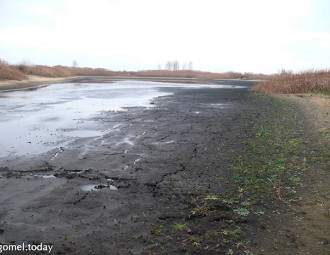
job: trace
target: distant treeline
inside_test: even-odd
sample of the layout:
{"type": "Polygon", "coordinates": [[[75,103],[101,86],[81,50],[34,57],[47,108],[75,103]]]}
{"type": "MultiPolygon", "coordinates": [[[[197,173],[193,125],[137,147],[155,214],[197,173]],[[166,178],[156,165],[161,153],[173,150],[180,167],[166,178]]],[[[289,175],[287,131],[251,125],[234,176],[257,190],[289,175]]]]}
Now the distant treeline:
{"type": "MultiPolygon", "coordinates": [[[[174,62],[168,67],[171,70],[157,70],[135,71],[113,71],[102,68],[98,68],[78,67],[76,64],[71,67],[58,65],[56,66],[35,65],[24,61],[14,65],[0,59],[0,79],[11,80],[16,80],[20,81],[28,79],[28,75],[33,75],[45,77],[60,77],[83,76],[111,76],[144,77],[173,77],[186,78],[209,79],[264,79],[268,77],[267,75],[250,73],[229,72],[219,73],[206,72],[194,70],[178,70],[174,62]]],[[[187,67],[192,68],[192,63],[188,63],[187,67]]]]}
{"type": "Polygon", "coordinates": [[[283,70],[277,74],[269,75],[250,73],[231,72],[217,73],[192,70],[192,62],[184,65],[187,69],[183,68],[179,69],[180,66],[178,61],[168,62],[165,66],[166,70],[159,69],[157,70],[135,71],[113,71],[102,68],[96,68],[78,67],[75,60],[72,67],[58,65],[54,66],[34,65],[24,61],[15,65],[10,64],[0,58],[0,80],[16,80],[18,81],[27,80],[29,75],[48,77],[55,77],[90,76],[111,76],[134,77],[170,77],[185,78],[208,79],[212,80],[217,79],[248,79],[261,80],[257,85],[253,87],[253,90],[260,91],[267,93],[294,93],[319,92],[330,94],[330,70],[313,70],[297,73],[283,70]]]}

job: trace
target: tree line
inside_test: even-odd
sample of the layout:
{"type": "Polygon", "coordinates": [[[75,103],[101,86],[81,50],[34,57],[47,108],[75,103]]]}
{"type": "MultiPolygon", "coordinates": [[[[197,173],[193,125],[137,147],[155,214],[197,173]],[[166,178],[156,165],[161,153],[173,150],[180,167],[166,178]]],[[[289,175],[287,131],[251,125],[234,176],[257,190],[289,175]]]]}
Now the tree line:
{"type": "Polygon", "coordinates": [[[164,68],[163,69],[160,63],[158,66],[158,70],[178,71],[179,70],[193,70],[193,62],[191,61],[187,62],[183,62],[182,65],[179,61],[175,60],[173,61],[167,61],[164,66],[164,68]]]}

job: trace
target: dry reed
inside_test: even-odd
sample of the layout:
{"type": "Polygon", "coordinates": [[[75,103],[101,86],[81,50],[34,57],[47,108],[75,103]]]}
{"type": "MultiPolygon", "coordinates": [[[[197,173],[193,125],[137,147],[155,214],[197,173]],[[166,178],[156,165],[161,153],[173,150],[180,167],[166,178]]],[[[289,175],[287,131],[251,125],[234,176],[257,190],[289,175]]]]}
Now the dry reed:
{"type": "Polygon", "coordinates": [[[0,61],[0,79],[19,80],[28,79],[27,75],[33,75],[45,77],[59,77],[82,76],[108,76],[139,77],[162,77],[185,78],[207,79],[211,80],[218,79],[260,79],[265,78],[265,75],[260,74],[232,72],[218,73],[206,72],[191,70],[177,70],[173,71],[167,70],[152,70],[132,72],[122,71],[118,71],[116,72],[101,68],[87,68],[60,66],[53,66],[53,67],[41,65],[33,65],[23,61],[22,63],[15,65],[10,65],[5,61],[0,61]]]}
{"type": "Polygon", "coordinates": [[[261,82],[252,88],[253,90],[257,91],[261,91],[267,93],[283,93],[287,94],[300,93],[307,93],[315,91],[330,91],[330,70],[312,70],[294,74],[288,73],[279,75],[275,75],[271,77],[267,80],[261,82]]]}
{"type": "Polygon", "coordinates": [[[19,81],[27,79],[27,76],[23,73],[9,66],[4,65],[0,65],[0,79],[11,80],[17,80],[19,81]]]}

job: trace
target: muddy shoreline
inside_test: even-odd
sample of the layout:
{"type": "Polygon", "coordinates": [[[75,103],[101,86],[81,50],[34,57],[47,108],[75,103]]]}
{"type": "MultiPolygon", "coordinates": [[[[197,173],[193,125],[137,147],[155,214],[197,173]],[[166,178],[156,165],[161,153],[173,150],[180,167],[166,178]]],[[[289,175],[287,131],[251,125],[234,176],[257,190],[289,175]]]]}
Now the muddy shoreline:
{"type": "Polygon", "coordinates": [[[95,82],[100,83],[111,83],[117,81],[123,81],[127,80],[161,82],[177,83],[194,84],[204,84],[223,83],[223,81],[226,81],[230,83],[233,82],[236,84],[245,84],[250,86],[258,81],[251,80],[216,80],[190,78],[166,77],[135,77],[113,76],[76,76],[78,77],[56,78],[47,78],[43,80],[44,77],[40,77],[39,76],[40,80],[27,80],[19,82],[9,80],[7,81],[0,81],[0,92],[11,91],[36,89],[53,84],[66,83],[75,83],[73,82],[82,83],[91,83],[95,82]]]}
{"type": "MultiPolygon", "coordinates": [[[[250,250],[260,251],[267,247],[258,247],[262,242],[260,238],[267,233],[262,231],[269,222],[260,219],[260,215],[251,215],[247,218],[233,213],[230,204],[218,203],[213,195],[236,193],[237,186],[233,180],[234,173],[230,166],[241,155],[246,152],[246,141],[254,135],[253,127],[258,123],[265,107],[269,107],[269,101],[253,97],[249,90],[250,82],[245,89],[193,89],[167,88],[162,90],[175,94],[155,99],[152,108],[131,108],[124,112],[111,113],[101,119],[103,125],[120,123],[115,134],[103,137],[102,142],[87,138],[78,140],[66,148],[62,148],[55,158],[56,152],[35,157],[29,160],[19,160],[3,165],[0,170],[1,202],[0,226],[1,232],[0,237],[1,243],[41,243],[54,244],[53,254],[181,254],[189,251],[193,254],[225,254],[234,250],[241,254],[250,250]],[[245,232],[244,242],[235,239],[236,224],[245,232]],[[89,192],[81,190],[82,185],[101,185],[102,188],[89,192]],[[212,214],[196,212],[202,210],[207,197],[212,214]],[[201,240],[205,237],[207,232],[210,237],[209,244],[202,247],[201,240]],[[88,146],[89,150],[84,154],[78,153],[76,148],[88,146]],[[223,241],[219,241],[215,229],[221,230],[223,241]],[[107,189],[108,180],[118,190],[107,189]],[[180,240],[181,229],[189,238],[180,240]],[[249,231],[254,233],[254,237],[249,236],[249,231]],[[182,226],[175,230],[174,226],[182,226]],[[226,236],[226,228],[230,237],[226,236]]],[[[231,81],[232,84],[243,85],[245,81],[231,81]]],[[[274,254],[282,254],[274,250],[274,254]]]]}
{"type": "MultiPolygon", "coordinates": [[[[133,237],[137,235],[148,235],[156,222],[168,210],[181,207],[179,200],[175,201],[175,205],[168,205],[158,200],[154,190],[167,177],[178,174],[185,169],[192,171],[199,168],[224,167],[224,162],[211,156],[204,147],[210,143],[217,147],[220,140],[234,142],[231,131],[240,120],[236,113],[247,107],[242,105],[241,99],[247,93],[247,89],[238,90],[228,89],[211,90],[205,89],[170,89],[175,95],[154,100],[155,107],[147,109],[132,108],[125,112],[112,113],[103,119],[104,123],[123,123],[118,132],[118,137],[134,137],[134,145],[129,143],[115,144],[112,137],[104,138],[103,145],[94,144],[88,138],[79,140],[69,148],[65,148],[53,161],[49,155],[38,156],[29,160],[17,161],[1,168],[1,177],[2,194],[7,194],[3,201],[2,222],[7,222],[2,226],[4,242],[33,242],[54,243],[54,250],[67,254],[76,250],[90,249],[98,254],[102,251],[114,250],[119,254],[142,251],[144,245],[133,237]],[[111,178],[119,191],[100,190],[100,192],[82,192],[79,187],[85,184],[105,182],[111,178]],[[83,156],[76,155],[74,148],[87,145],[91,148],[90,152],[83,156]],[[35,174],[54,175],[58,177],[46,179],[34,176],[35,174]],[[210,132],[212,136],[204,136],[205,132],[210,132]],[[12,191],[18,188],[17,192],[12,191]]],[[[203,177],[196,176],[196,186],[208,190],[209,184],[203,182],[203,177]]],[[[184,185],[187,194],[193,193],[191,185],[184,185]]],[[[226,156],[229,152],[225,149],[220,153],[226,156]]]]}

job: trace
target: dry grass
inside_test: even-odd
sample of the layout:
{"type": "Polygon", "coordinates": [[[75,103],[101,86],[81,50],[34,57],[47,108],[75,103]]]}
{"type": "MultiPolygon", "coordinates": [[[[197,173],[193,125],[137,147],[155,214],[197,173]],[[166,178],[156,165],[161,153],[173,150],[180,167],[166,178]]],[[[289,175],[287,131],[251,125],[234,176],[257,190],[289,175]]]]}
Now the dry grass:
{"type": "Polygon", "coordinates": [[[164,70],[152,70],[133,72],[122,71],[120,72],[116,72],[101,68],[85,68],[61,66],[53,66],[53,67],[41,65],[33,65],[27,62],[23,62],[16,65],[9,65],[7,62],[0,59],[0,79],[17,80],[22,80],[27,79],[27,75],[33,75],[45,77],[59,77],[82,76],[103,76],[144,77],[164,77],[185,78],[208,79],[212,80],[215,79],[260,79],[265,78],[265,75],[260,74],[232,72],[218,73],[207,72],[188,70],[178,70],[174,71],[164,70]]]}
{"type": "Polygon", "coordinates": [[[267,80],[261,82],[252,88],[253,90],[257,91],[261,91],[267,93],[283,93],[287,94],[302,93],[307,93],[317,91],[326,93],[330,91],[330,70],[313,70],[295,74],[289,74],[275,75],[267,80]]]}
{"type": "Polygon", "coordinates": [[[23,73],[15,69],[10,67],[11,66],[4,65],[0,65],[0,81],[1,79],[10,80],[17,80],[19,81],[27,79],[27,76],[23,73]]]}
{"type": "Polygon", "coordinates": [[[117,74],[117,73],[106,69],[100,68],[94,68],[96,69],[90,68],[70,68],[71,71],[74,75],[79,76],[113,76],[117,74]]]}
{"type": "Polygon", "coordinates": [[[25,65],[19,64],[21,65],[13,66],[13,67],[26,74],[30,75],[34,75],[46,77],[59,77],[80,76],[102,76],[113,75],[113,72],[109,71],[105,69],[97,68],[96,69],[90,68],[67,67],[65,66],[54,66],[52,67],[40,65],[25,65]]]}
{"type": "Polygon", "coordinates": [[[168,70],[145,70],[147,71],[131,72],[129,74],[134,75],[140,77],[164,77],[185,78],[208,79],[212,80],[221,79],[248,79],[253,80],[251,79],[258,80],[266,79],[269,77],[268,75],[252,73],[229,72],[218,73],[210,72],[206,72],[194,70],[174,70],[176,71],[168,70]]]}
{"type": "Polygon", "coordinates": [[[134,74],[139,77],[169,77],[186,78],[207,79],[241,79],[245,77],[242,73],[236,72],[217,73],[207,72],[188,70],[178,70],[174,71],[164,70],[146,70],[148,71],[143,71],[135,72],[134,74]]]}
{"type": "Polygon", "coordinates": [[[105,69],[97,68],[96,69],[90,68],[78,68],[62,66],[54,66],[52,67],[40,65],[33,65],[22,63],[17,65],[1,64],[0,62],[0,79],[11,80],[17,80],[19,81],[28,79],[28,75],[33,75],[45,77],[50,77],[54,78],[59,77],[82,76],[110,76],[117,75],[119,72],[113,72],[105,69]]]}
{"type": "Polygon", "coordinates": [[[25,73],[29,75],[43,76],[46,77],[65,77],[72,76],[72,72],[67,68],[58,66],[54,67],[43,66],[39,65],[34,65],[36,66],[27,66],[24,72],[25,73]]]}

